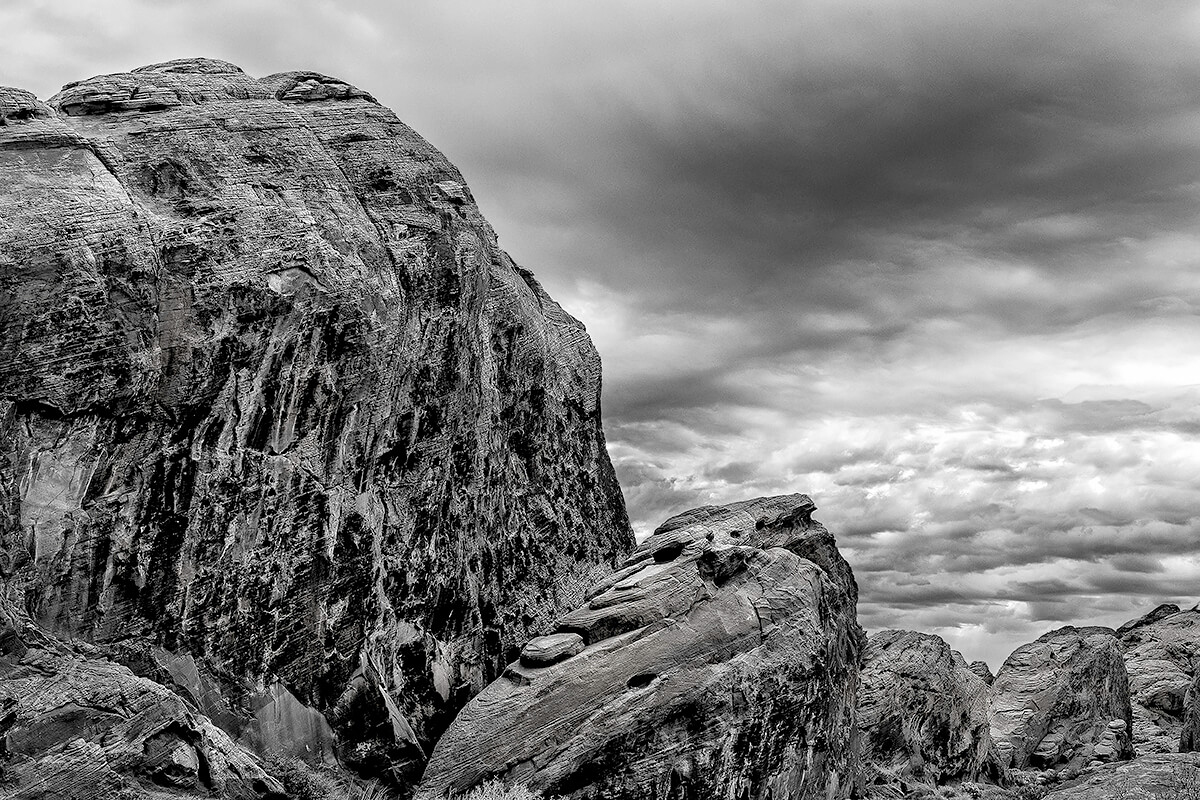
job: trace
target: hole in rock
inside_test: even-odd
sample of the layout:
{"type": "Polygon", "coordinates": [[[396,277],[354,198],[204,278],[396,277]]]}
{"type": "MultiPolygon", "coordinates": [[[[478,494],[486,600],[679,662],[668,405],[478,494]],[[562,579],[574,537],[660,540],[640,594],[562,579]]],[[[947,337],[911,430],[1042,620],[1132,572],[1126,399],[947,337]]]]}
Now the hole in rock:
{"type": "Polygon", "coordinates": [[[672,561],[680,555],[684,548],[684,543],[675,543],[662,547],[654,552],[653,558],[656,563],[666,563],[672,561]]]}
{"type": "Polygon", "coordinates": [[[658,676],[652,673],[640,673],[631,677],[627,682],[627,687],[631,689],[637,689],[644,688],[650,685],[658,676]]]}

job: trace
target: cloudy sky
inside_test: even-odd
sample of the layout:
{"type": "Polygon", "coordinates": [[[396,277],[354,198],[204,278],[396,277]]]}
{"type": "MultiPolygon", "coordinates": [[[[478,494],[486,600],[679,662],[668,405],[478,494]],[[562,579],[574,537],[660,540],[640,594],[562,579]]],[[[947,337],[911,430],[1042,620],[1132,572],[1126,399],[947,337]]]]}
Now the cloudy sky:
{"type": "Polygon", "coordinates": [[[191,54],[224,58],[259,76],[294,67],[320,70],[364,87],[437,145],[461,168],[506,249],[588,326],[605,360],[605,425],[632,516],[640,533],[685,507],[795,490],[811,494],[859,577],[863,625],[934,631],[994,668],[1013,647],[1065,622],[1118,624],[1165,600],[1191,606],[1200,596],[1200,9],[1193,2],[971,2],[934,0],[720,3],[697,0],[606,2],[324,2],[316,0],[44,0],[18,0],[0,5],[0,81],[49,96],[67,81],[191,54]]]}

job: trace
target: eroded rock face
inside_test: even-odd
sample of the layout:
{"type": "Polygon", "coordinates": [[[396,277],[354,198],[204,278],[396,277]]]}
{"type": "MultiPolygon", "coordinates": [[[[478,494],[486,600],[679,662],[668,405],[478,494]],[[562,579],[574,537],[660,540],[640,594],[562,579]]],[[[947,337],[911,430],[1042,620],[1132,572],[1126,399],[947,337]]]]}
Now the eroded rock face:
{"type": "Polygon", "coordinates": [[[908,631],[887,630],[870,636],[860,680],[858,724],[862,745],[863,778],[866,783],[896,784],[913,780],[930,785],[976,780],[989,770],[990,750],[988,687],[939,636],[908,631]]]}
{"type": "Polygon", "coordinates": [[[1177,752],[1185,735],[1184,721],[1186,714],[1188,692],[1195,678],[1195,661],[1200,655],[1200,610],[1182,611],[1175,605],[1165,603],[1146,615],[1121,627],[1117,632],[1123,645],[1133,701],[1135,747],[1139,754],[1177,752]]]}
{"type": "Polygon", "coordinates": [[[700,509],[669,520],[639,547],[616,574],[591,589],[588,602],[558,620],[558,632],[576,634],[587,646],[571,657],[541,666],[515,662],[460,713],[436,747],[417,796],[431,798],[466,789],[494,775],[545,793],[581,798],[845,798],[855,769],[851,735],[862,635],[854,616],[857,591],[850,570],[836,549],[832,536],[810,517],[814,504],[801,494],[700,509]]]}
{"type": "Polygon", "coordinates": [[[257,756],[233,741],[206,717],[189,708],[177,695],[121,666],[51,638],[0,599],[0,730],[5,745],[0,761],[4,781],[0,795],[25,800],[138,800],[183,795],[212,796],[234,800],[285,800],[284,786],[264,770],[257,756]]]}
{"type": "Polygon", "coordinates": [[[1070,626],[1051,632],[1013,652],[1000,669],[991,688],[991,731],[1001,767],[1049,769],[1080,768],[1095,761],[1106,762],[1132,757],[1130,738],[1131,715],[1129,682],[1119,642],[1108,628],[1075,628],[1070,626]]]}
{"type": "Polygon", "coordinates": [[[423,752],[466,699],[496,677],[524,642],[582,596],[634,544],[600,427],[600,364],[585,331],[499,248],[457,170],[435,149],[359,88],[314,72],[289,72],[257,80],[226,62],[189,58],[71,84],[47,104],[20,90],[0,89],[0,504],[0,573],[46,630],[101,646],[139,640],[165,652],[154,669],[173,671],[239,737],[265,712],[317,737],[312,750],[326,757],[326,724],[337,735],[340,759],[369,770],[422,766],[423,752]],[[221,681],[240,683],[245,702],[220,704],[221,681]],[[289,698],[321,715],[321,721],[293,708],[289,698]]]}

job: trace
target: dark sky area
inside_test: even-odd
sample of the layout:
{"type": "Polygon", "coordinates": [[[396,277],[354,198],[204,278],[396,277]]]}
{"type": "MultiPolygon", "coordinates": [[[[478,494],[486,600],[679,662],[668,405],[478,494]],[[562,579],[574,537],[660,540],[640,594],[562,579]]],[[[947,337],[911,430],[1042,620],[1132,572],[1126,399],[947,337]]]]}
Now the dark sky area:
{"type": "Polygon", "coordinates": [[[635,525],[641,534],[685,507],[795,490],[809,493],[856,571],[864,627],[928,630],[995,668],[1012,648],[1066,622],[1116,625],[1166,600],[1191,606],[1200,595],[1200,7],[1192,2],[904,2],[412,2],[50,0],[0,4],[0,82],[50,96],[66,81],[196,54],[230,60],[256,75],[301,68],[326,72],[369,90],[459,165],[506,249],[587,325],[604,359],[606,431],[635,525]]]}

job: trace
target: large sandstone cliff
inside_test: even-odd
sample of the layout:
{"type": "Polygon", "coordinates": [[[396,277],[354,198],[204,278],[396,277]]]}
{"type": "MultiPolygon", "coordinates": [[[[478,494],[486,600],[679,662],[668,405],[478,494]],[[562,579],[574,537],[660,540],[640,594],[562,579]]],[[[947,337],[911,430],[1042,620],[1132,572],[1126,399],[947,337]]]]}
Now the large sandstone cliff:
{"type": "Polygon", "coordinates": [[[57,637],[86,641],[140,672],[172,684],[236,739],[376,771],[413,772],[454,711],[498,674],[522,643],[582,596],[634,543],[600,429],[600,362],[584,330],[502,251],[455,167],[366,92],[326,76],[298,71],[256,80],[226,62],[192,58],[70,84],[46,104],[21,90],[0,88],[0,570],[9,599],[57,637]]]}

